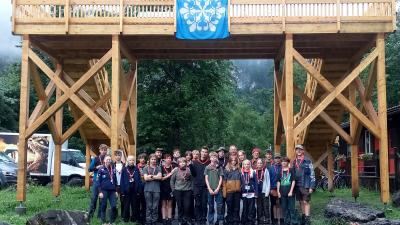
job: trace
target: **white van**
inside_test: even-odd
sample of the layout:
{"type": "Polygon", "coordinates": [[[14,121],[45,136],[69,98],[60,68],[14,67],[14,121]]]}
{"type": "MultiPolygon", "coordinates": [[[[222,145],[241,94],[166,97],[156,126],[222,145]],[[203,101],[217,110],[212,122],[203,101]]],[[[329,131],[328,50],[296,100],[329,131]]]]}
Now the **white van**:
{"type": "MultiPolygon", "coordinates": [[[[52,138],[50,134],[33,134],[31,138],[28,139],[27,145],[28,149],[27,160],[28,163],[27,168],[31,178],[37,180],[39,183],[44,184],[51,182],[54,172],[54,152],[55,146],[52,138]]],[[[68,144],[67,142],[62,145],[61,160],[61,182],[66,184],[77,185],[83,184],[85,173],[85,157],[80,150],[72,149],[68,149],[68,144]]],[[[0,150],[8,155],[18,162],[18,133],[0,133],[0,150]]]]}

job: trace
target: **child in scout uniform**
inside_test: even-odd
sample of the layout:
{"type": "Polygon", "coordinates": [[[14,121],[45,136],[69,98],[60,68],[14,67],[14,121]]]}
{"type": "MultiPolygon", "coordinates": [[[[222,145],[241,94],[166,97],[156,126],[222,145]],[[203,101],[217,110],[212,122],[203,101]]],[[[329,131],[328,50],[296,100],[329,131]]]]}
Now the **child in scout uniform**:
{"type": "Polygon", "coordinates": [[[288,157],[284,157],[282,160],[282,170],[279,176],[277,185],[278,195],[280,199],[281,203],[282,212],[284,217],[284,225],[293,225],[297,224],[297,217],[295,207],[295,203],[294,190],[296,181],[295,174],[294,170],[289,168],[289,163],[290,161],[288,157]]]}
{"type": "Polygon", "coordinates": [[[172,174],[174,167],[172,164],[172,156],[168,154],[164,154],[164,165],[160,168],[162,169],[161,190],[161,195],[162,209],[161,207],[163,224],[171,224],[172,222],[172,200],[173,200],[171,187],[170,184],[170,178],[172,174]]]}
{"type": "Polygon", "coordinates": [[[150,162],[148,166],[146,166],[143,170],[144,179],[145,183],[144,188],[144,192],[146,203],[146,224],[151,225],[155,225],[157,221],[158,217],[158,209],[160,197],[160,181],[162,177],[161,172],[161,168],[157,164],[157,157],[155,154],[151,154],[149,158],[150,162]]]}
{"type": "Polygon", "coordinates": [[[134,163],[134,157],[131,155],[127,157],[127,165],[122,169],[121,176],[121,192],[124,199],[123,202],[124,204],[122,212],[122,217],[124,222],[130,222],[128,221],[135,222],[138,218],[138,213],[136,203],[137,205],[137,199],[139,188],[141,184],[141,180],[140,173],[138,169],[134,163]]]}
{"type": "Polygon", "coordinates": [[[194,177],[193,188],[195,204],[194,206],[196,214],[194,214],[196,222],[200,225],[205,225],[207,220],[207,204],[208,206],[207,199],[208,191],[206,185],[204,177],[204,171],[206,167],[210,162],[208,155],[208,146],[203,146],[200,152],[200,158],[196,161],[195,158],[190,166],[190,169],[194,177]]]}
{"type": "Polygon", "coordinates": [[[173,170],[172,175],[170,180],[170,184],[173,194],[173,195],[176,200],[178,208],[178,215],[179,221],[181,225],[186,225],[190,223],[192,218],[193,200],[193,183],[194,177],[193,179],[192,173],[187,164],[187,161],[185,157],[178,158],[178,168],[173,170]]]}
{"type": "Polygon", "coordinates": [[[251,164],[250,160],[243,161],[241,176],[241,188],[243,208],[241,217],[241,221],[242,225],[255,225],[255,219],[256,215],[255,210],[255,198],[257,198],[258,188],[255,171],[251,168],[251,164]]]}
{"type": "Polygon", "coordinates": [[[214,225],[214,221],[215,213],[214,205],[216,202],[217,208],[217,224],[223,224],[224,217],[222,208],[223,206],[222,192],[221,189],[223,176],[221,167],[219,167],[218,162],[219,164],[218,155],[216,152],[212,152],[209,154],[210,158],[210,164],[205,168],[204,172],[205,180],[208,191],[208,221],[209,225],[214,225]]]}
{"type": "Polygon", "coordinates": [[[104,167],[100,168],[98,172],[99,192],[99,196],[101,199],[101,220],[103,224],[106,223],[106,216],[107,202],[108,200],[111,208],[110,213],[110,217],[109,222],[113,224],[116,218],[115,212],[116,214],[116,203],[117,199],[116,186],[116,173],[115,169],[112,164],[111,156],[107,155],[104,159],[104,167]]]}
{"type": "MultiPolygon", "coordinates": [[[[88,169],[89,172],[93,172],[93,180],[92,193],[90,205],[89,210],[89,217],[92,218],[94,213],[95,212],[99,194],[98,181],[97,183],[98,171],[99,169],[104,166],[104,159],[107,152],[108,146],[102,143],[99,147],[99,152],[100,152],[99,156],[95,157],[92,159],[88,169]]],[[[99,206],[97,217],[100,218],[101,216],[101,210],[99,206]]]]}
{"type": "MultiPolygon", "coordinates": [[[[116,171],[117,183],[116,182],[117,188],[117,192],[120,198],[121,208],[121,216],[123,211],[124,205],[123,201],[124,199],[121,192],[121,179],[122,171],[125,166],[123,162],[122,161],[122,150],[118,149],[118,150],[114,152],[114,157],[115,161],[114,162],[114,166],[116,171]]],[[[116,215],[118,214],[118,210],[117,209],[116,215]]]]}
{"type": "Polygon", "coordinates": [[[281,214],[280,202],[278,197],[277,186],[278,179],[281,172],[281,155],[277,152],[274,156],[274,162],[272,166],[268,169],[270,177],[270,193],[271,213],[271,218],[273,223],[276,224],[280,224],[282,215],[281,214]]]}
{"type": "Polygon", "coordinates": [[[140,224],[144,224],[145,220],[146,208],[144,193],[144,179],[143,170],[146,165],[147,155],[144,153],[138,155],[138,159],[137,168],[140,174],[141,182],[139,185],[138,190],[137,202],[136,206],[137,220],[140,224]]]}
{"type": "Polygon", "coordinates": [[[240,209],[241,187],[241,174],[239,165],[238,158],[234,156],[231,156],[227,165],[223,173],[224,174],[223,181],[223,195],[226,199],[227,210],[227,214],[225,220],[227,224],[232,225],[240,225],[240,214],[239,216],[240,209]]]}
{"type": "Polygon", "coordinates": [[[256,201],[257,209],[257,215],[258,225],[270,224],[271,223],[270,212],[270,201],[269,197],[270,191],[270,182],[269,173],[267,169],[264,169],[264,165],[262,160],[258,159],[256,163],[256,174],[258,189],[258,197],[256,201]]]}

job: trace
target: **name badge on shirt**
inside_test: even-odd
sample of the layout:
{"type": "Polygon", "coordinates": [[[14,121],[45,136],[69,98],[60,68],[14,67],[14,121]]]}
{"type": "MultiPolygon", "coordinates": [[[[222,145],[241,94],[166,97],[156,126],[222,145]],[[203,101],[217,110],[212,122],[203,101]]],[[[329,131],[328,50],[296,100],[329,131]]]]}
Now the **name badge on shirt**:
{"type": "Polygon", "coordinates": [[[245,190],[250,190],[250,186],[249,185],[245,185],[245,190]]]}

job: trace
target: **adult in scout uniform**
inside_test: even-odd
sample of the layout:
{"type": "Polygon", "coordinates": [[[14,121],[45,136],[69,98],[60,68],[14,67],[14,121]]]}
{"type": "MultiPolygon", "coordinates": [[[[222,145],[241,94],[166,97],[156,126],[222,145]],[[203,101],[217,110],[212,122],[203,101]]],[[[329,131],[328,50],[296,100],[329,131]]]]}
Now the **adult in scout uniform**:
{"type": "Polygon", "coordinates": [[[101,220],[103,224],[106,223],[106,217],[107,201],[109,202],[111,210],[110,211],[109,222],[114,223],[116,216],[116,203],[117,199],[116,186],[117,181],[115,168],[112,164],[112,160],[110,155],[106,155],[104,159],[104,167],[100,168],[98,172],[99,194],[100,199],[101,197],[101,220]]]}

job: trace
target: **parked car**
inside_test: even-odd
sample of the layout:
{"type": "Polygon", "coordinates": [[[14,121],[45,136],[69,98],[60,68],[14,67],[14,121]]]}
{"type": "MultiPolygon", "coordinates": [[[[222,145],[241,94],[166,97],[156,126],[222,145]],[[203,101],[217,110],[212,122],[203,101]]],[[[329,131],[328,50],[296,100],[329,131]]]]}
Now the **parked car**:
{"type": "Polygon", "coordinates": [[[3,152],[0,152],[0,170],[2,174],[5,178],[6,182],[6,184],[10,185],[11,184],[15,184],[17,181],[17,173],[18,167],[17,165],[12,158],[11,158],[3,152]]]}

